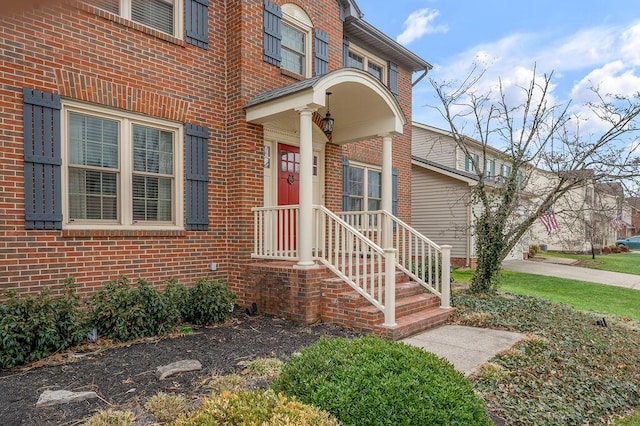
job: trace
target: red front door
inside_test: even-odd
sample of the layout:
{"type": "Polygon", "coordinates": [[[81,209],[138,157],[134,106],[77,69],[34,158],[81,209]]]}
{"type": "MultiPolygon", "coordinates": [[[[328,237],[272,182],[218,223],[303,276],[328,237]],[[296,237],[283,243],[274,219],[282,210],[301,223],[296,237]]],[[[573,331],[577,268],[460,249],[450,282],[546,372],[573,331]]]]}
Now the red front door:
{"type": "MultiPolygon", "coordinates": [[[[278,144],[278,156],[279,160],[278,175],[278,206],[299,204],[300,153],[298,147],[282,144],[278,144]]],[[[283,211],[279,216],[278,222],[279,234],[278,248],[281,250],[295,250],[297,246],[296,238],[297,236],[297,226],[295,212],[283,211]]]]}

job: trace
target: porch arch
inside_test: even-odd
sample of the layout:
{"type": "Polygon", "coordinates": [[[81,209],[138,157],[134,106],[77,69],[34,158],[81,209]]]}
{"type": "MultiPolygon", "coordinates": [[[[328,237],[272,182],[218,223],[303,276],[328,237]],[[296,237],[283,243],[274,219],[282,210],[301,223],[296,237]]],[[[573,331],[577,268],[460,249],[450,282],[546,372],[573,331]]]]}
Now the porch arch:
{"type": "Polygon", "coordinates": [[[312,252],[313,230],[313,186],[312,182],[313,140],[320,137],[326,138],[321,129],[313,124],[314,113],[325,115],[329,106],[335,121],[330,143],[340,145],[382,136],[382,208],[391,212],[392,182],[392,136],[402,134],[406,119],[396,98],[382,83],[367,72],[351,68],[343,68],[324,75],[304,80],[291,85],[265,92],[252,99],[245,107],[247,121],[271,128],[298,135],[300,144],[299,209],[297,229],[297,266],[301,268],[315,267],[312,252]],[[331,96],[327,98],[327,92],[331,92],[331,96]]]}
{"type": "Polygon", "coordinates": [[[299,122],[298,111],[304,108],[308,108],[324,117],[327,110],[327,91],[332,93],[329,100],[331,114],[335,121],[331,142],[340,145],[383,135],[397,135],[403,133],[403,126],[408,122],[396,98],[381,82],[365,71],[352,68],[343,68],[321,76],[311,78],[280,88],[261,93],[248,102],[245,107],[247,121],[253,123],[299,134],[299,122]]]}

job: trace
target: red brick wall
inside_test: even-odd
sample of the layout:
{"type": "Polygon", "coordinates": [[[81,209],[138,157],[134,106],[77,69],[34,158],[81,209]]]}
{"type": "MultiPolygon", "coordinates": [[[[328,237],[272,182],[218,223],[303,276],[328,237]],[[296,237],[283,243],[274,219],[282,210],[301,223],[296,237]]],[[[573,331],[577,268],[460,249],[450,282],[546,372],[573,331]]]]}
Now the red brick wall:
{"type": "Polygon", "coordinates": [[[179,40],[86,6],[60,5],[25,11],[19,14],[0,17],[2,32],[0,78],[0,179],[2,186],[0,193],[0,290],[13,288],[22,293],[37,293],[43,285],[58,289],[65,278],[74,276],[82,294],[87,294],[109,279],[124,275],[134,280],[140,276],[156,284],[173,276],[187,285],[202,277],[225,278],[229,267],[224,238],[227,228],[225,134],[225,16],[213,7],[209,17],[210,39],[216,41],[209,50],[202,50],[179,40]],[[57,93],[62,96],[157,117],[207,126],[211,132],[209,148],[210,164],[210,228],[208,232],[168,231],[26,231],[24,224],[22,97],[22,87],[57,93]],[[220,269],[216,274],[208,270],[209,262],[217,262],[220,269]]]}
{"type": "MultiPolygon", "coordinates": [[[[263,203],[262,127],[245,122],[244,105],[258,93],[299,81],[263,61],[263,0],[227,0],[224,8],[213,4],[209,9],[210,49],[202,50],[176,39],[87,6],[59,5],[0,17],[2,62],[0,68],[0,178],[2,185],[0,200],[0,290],[14,288],[23,293],[37,292],[43,285],[59,289],[64,278],[74,276],[83,295],[92,292],[106,280],[125,275],[131,279],[143,277],[155,285],[173,276],[187,285],[205,276],[224,279],[238,295],[241,304],[251,301],[252,291],[245,288],[244,274],[253,246],[253,217],[250,209],[263,203]],[[22,98],[21,91],[23,87],[58,93],[62,96],[157,117],[207,126],[210,130],[209,151],[209,231],[25,231],[24,224],[22,98]],[[217,262],[219,270],[213,273],[208,270],[210,262],[217,262]]],[[[342,156],[380,166],[381,144],[379,140],[339,147],[327,143],[325,181],[328,207],[336,211],[342,208],[342,156]]],[[[411,73],[401,69],[399,103],[408,117],[404,133],[393,140],[393,166],[399,169],[399,212],[402,219],[409,222],[410,191],[411,73]]],[[[296,0],[309,16],[314,26],[330,34],[329,71],[342,67],[342,23],[339,18],[339,6],[335,0],[313,2],[296,0]]]]}

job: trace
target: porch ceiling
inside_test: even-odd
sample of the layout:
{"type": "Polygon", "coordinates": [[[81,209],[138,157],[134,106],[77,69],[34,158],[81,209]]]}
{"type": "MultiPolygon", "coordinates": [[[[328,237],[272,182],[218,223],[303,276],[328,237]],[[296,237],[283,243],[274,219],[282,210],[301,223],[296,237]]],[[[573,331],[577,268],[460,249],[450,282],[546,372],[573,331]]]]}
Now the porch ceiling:
{"type": "MultiPolygon", "coordinates": [[[[299,132],[299,115],[297,110],[307,107],[316,110],[324,118],[326,111],[326,92],[332,92],[329,101],[331,115],[335,120],[332,143],[343,144],[387,134],[402,134],[406,119],[397,101],[391,92],[378,80],[365,71],[349,68],[343,68],[327,74],[309,79],[281,88],[265,92],[252,99],[245,107],[247,121],[295,133],[299,132]]],[[[324,136],[317,126],[313,132],[324,136]]]]}

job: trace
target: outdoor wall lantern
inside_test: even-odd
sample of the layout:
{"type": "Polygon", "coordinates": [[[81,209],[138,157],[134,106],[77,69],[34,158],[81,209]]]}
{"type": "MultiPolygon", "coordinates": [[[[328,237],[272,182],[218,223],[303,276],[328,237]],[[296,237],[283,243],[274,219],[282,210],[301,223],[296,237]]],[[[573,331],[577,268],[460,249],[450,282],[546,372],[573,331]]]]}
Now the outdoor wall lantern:
{"type": "Polygon", "coordinates": [[[329,136],[332,134],[334,125],[334,120],[331,116],[329,108],[329,98],[332,93],[333,92],[326,92],[327,102],[327,111],[325,116],[322,120],[322,128],[325,135],[329,136]]]}

